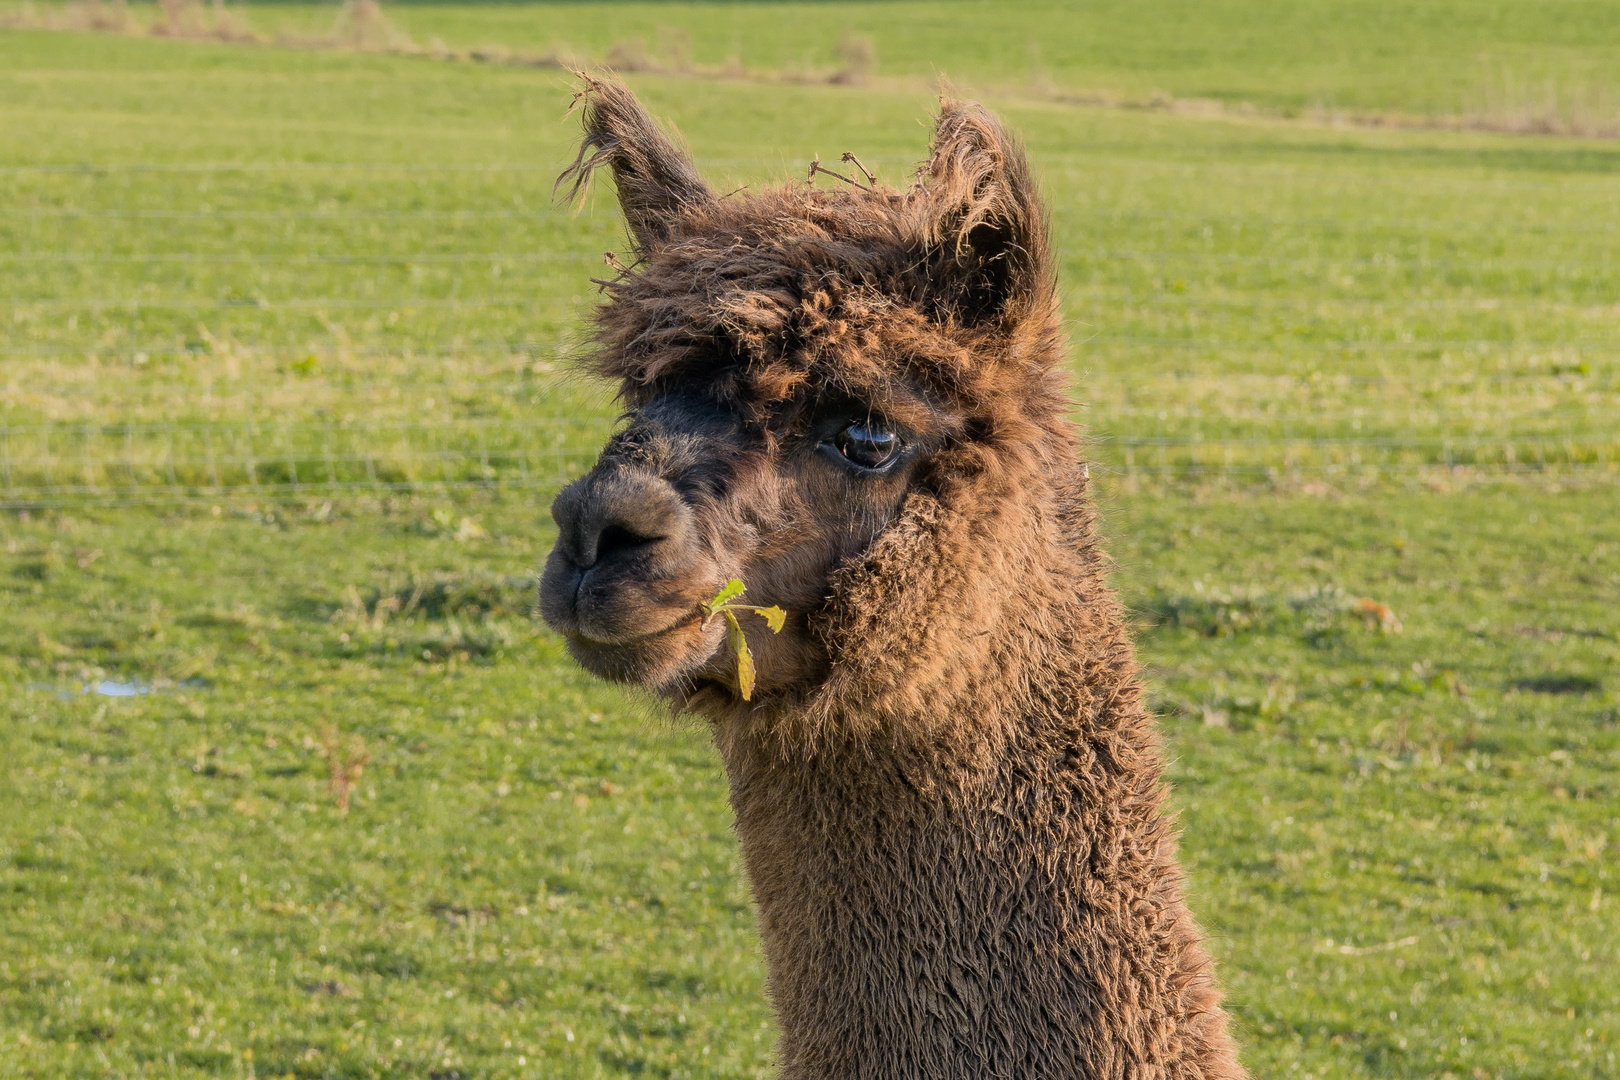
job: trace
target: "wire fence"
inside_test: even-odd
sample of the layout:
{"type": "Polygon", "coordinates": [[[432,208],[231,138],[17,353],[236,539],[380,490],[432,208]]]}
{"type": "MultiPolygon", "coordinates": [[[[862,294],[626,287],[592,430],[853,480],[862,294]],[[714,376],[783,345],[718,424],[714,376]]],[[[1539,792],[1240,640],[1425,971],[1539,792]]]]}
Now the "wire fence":
{"type": "MultiPolygon", "coordinates": [[[[1365,338],[1332,338],[1273,341],[1242,340],[1210,335],[1196,337],[1088,332],[1091,324],[1077,318],[1065,321],[1081,352],[1077,361],[1084,369],[1091,359],[1084,350],[1105,346],[1152,348],[1158,350],[1190,350],[1242,355],[1264,354],[1307,355],[1364,351],[1395,354],[1452,352],[1460,356],[1512,357],[1563,350],[1620,350],[1620,342],[1596,338],[1494,340],[1481,338],[1433,337],[1388,340],[1365,338]]],[[[142,354],[150,357],[195,355],[202,348],[159,341],[116,345],[73,343],[21,343],[0,341],[0,355],[21,356],[127,357],[142,354]]],[[[418,357],[438,356],[448,360],[473,354],[493,354],[516,359],[536,347],[535,343],[496,341],[482,343],[459,341],[417,341],[408,345],[356,345],[349,350],[355,355],[367,357],[396,356],[403,351],[418,357]]],[[[1489,379],[1544,378],[1546,371],[1531,370],[1491,371],[1489,379]]],[[[1373,383],[1390,383],[1390,377],[1335,373],[1327,377],[1373,383]]],[[[1431,379],[1476,381],[1482,376],[1466,371],[1430,374],[1431,379]]],[[[380,300],[373,303],[385,307],[409,307],[415,300],[380,300]]],[[[132,301],[98,298],[86,306],[113,306],[132,301]]],[[[305,354],[308,349],[282,345],[280,353],[305,354]]],[[[229,302],[227,306],[258,307],[256,300],[229,302]]]]}
{"type": "Polygon", "coordinates": [[[557,488],[589,466],[613,425],[610,418],[580,415],[529,419],[331,423],[294,422],[193,424],[55,424],[0,427],[0,498],[10,505],[77,499],[153,502],[238,495],[287,496],[370,491],[409,491],[475,485],[557,488]]]}
{"type": "Polygon", "coordinates": [[[1620,438],[1599,436],[1576,440],[1538,437],[1422,438],[1371,437],[1367,438],[1225,439],[1126,436],[1100,441],[1102,463],[1122,473],[1184,478],[1207,474],[1268,475],[1359,472],[1364,474],[1397,473],[1438,469],[1497,474],[1580,472],[1620,475],[1620,438]]]}
{"type": "MultiPolygon", "coordinates": [[[[560,388],[568,338],[596,298],[586,271],[619,236],[610,212],[563,231],[544,197],[558,161],[156,161],[13,164],[0,168],[0,284],[0,506],[318,497],[481,488],[552,490],[587,470],[616,422],[601,395],[560,388]]],[[[1434,217],[1427,202],[1388,201],[1375,216],[1292,214],[1273,202],[1246,212],[1092,205],[1059,216],[1066,296],[1087,456],[1102,472],[1167,479],[1400,476],[1426,472],[1620,477],[1620,349],[1611,306],[1620,273],[1609,239],[1620,226],[1589,191],[1569,213],[1521,212],[1512,193],[1544,186],[1492,173],[1444,179],[1444,192],[1479,191],[1434,217]]],[[[1251,180],[1251,167],[1203,161],[1198,176],[1251,180]]],[[[1095,162],[1078,152],[1049,154],[1055,171],[1095,162]]],[[[1290,177],[1344,180],[1338,171],[1290,166],[1290,177]]],[[[766,161],[708,159],[703,166],[768,170],[766,161]]],[[[1402,185],[1435,186],[1436,179],[1403,174],[1402,185]]]]}
{"type": "MultiPolygon", "coordinates": [[[[481,488],[554,490],[587,471],[614,424],[607,416],[567,415],[529,419],[333,423],[285,422],[58,424],[0,426],[0,505],[12,508],[81,502],[149,504],[243,497],[269,499],[481,488]]],[[[1620,434],[1593,433],[1583,438],[1517,437],[1480,438],[1418,437],[1219,438],[1096,434],[1086,453],[1101,470],[1121,475],[1183,480],[1215,475],[1257,479],[1325,475],[1372,478],[1438,470],[1485,474],[1579,474],[1620,477],[1620,434]]]]}
{"type": "MultiPolygon", "coordinates": [[[[507,264],[599,262],[600,254],[581,252],[515,252],[500,250],[481,252],[405,252],[369,255],[317,253],[264,253],[180,251],[118,252],[87,250],[47,250],[39,251],[0,252],[0,263],[47,264],[159,264],[163,263],[259,266],[449,264],[503,263],[507,264]]],[[[1375,257],[1350,255],[1304,256],[1128,249],[1089,249],[1066,253],[1072,260],[1109,260],[1160,263],[1211,263],[1226,266],[1274,267],[1287,270],[1374,268],[1380,270],[1445,271],[1464,270],[1477,274],[1511,271],[1551,271],[1597,275],[1620,276],[1620,264],[1608,259],[1592,261],[1501,258],[1484,259],[1375,257]]]]}

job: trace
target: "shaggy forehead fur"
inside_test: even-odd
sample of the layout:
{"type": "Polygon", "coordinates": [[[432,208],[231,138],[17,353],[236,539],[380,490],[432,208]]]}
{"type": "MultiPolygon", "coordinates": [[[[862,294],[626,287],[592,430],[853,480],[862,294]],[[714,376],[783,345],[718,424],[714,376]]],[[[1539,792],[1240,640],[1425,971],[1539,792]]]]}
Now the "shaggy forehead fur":
{"type": "Polygon", "coordinates": [[[586,135],[579,157],[561,181],[580,194],[596,166],[612,164],[637,251],[635,264],[606,286],[611,301],[599,310],[595,369],[618,382],[632,408],[672,391],[700,388],[753,423],[787,423],[811,397],[850,396],[903,422],[926,415],[995,431],[1019,419],[1046,419],[1065,407],[1051,368],[1062,351],[1054,284],[1047,268],[1044,215],[1028,184],[990,181],[1024,169],[1023,156],[980,107],[944,100],[929,158],[909,190],[848,186],[829,191],[803,183],[720,198],[690,171],[672,178],[667,162],[680,157],[618,84],[588,79],[580,98],[586,135]],[[633,154],[633,144],[651,139],[664,154],[633,154]]]}

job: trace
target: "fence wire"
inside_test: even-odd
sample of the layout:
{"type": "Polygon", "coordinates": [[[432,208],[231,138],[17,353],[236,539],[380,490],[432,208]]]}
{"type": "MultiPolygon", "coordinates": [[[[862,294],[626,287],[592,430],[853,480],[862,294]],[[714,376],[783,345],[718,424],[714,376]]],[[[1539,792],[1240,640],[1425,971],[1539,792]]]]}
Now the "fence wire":
{"type": "MultiPolygon", "coordinates": [[[[565,229],[535,200],[560,162],[260,161],[21,163],[0,168],[0,361],[0,505],[134,504],[233,498],[275,499],[480,488],[551,490],[586,471],[614,424],[611,402],[560,387],[570,338],[596,296],[587,271],[620,236],[599,217],[565,229]]],[[[1458,200],[1442,220],[1394,199],[1380,218],[1086,205],[1059,219],[1068,311],[1086,456],[1104,473],[1173,479],[1407,475],[1431,471],[1620,477],[1620,349],[1610,306],[1620,271],[1608,244],[1620,224],[1589,212],[1553,221],[1458,200]]],[[[1545,186],[1496,174],[1444,180],[1511,209],[1514,191],[1545,186]]],[[[1249,177],[1248,167],[1209,161],[1200,176],[1249,177]]],[[[1078,152],[1047,154],[1055,171],[1095,162],[1078,152]]],[[[708,159],[703,166],[768,169],[765,161],[708,159]]],[[[1290,175],[1339,180],[1337,171],[1298,167],[1290,175]]]]}
{"type": "MultiPolygon", "coordinates": [[[[614,424],[608,417],[565,416],[529,419],[341,423],[57,424],[0,427],[0,504],[11,508],[79,501],[148,504],[234,497],[285,498],[481,488],[554,490],[587,471],[614,424]]],[[[1087,445],[1086,455],[1103,470],[1117,474],[1187,479],[1213,475],[1260,478],[1308,475],[1392,476],[1437,469],[1483,474],[1576,473],[1620,476],[1620,439],[1596,434],[1586,438],[1213,438],[1096,434],[1087,445]]]]}

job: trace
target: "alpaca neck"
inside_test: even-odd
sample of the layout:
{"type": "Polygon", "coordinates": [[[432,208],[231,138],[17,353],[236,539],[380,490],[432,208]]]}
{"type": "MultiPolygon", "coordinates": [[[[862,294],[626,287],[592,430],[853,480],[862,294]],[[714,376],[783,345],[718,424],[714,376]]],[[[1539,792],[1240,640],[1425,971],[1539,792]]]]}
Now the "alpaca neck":
{"type": "Polygon", "coordinates": [[[988,656],[991,671],[1022,665],[1022,687],[974,681],[974,692],[938,702],[930,715],[875,717],[873,733],[841,745],[834,741],[795,761],[761,726],[724,725],[716,731],[730,780],[739,837],[755,895],[782,1035],[780,1053],[785,1078],[1240,1076],[1192,922],[1180,901],[1172,834],[1159,809],[1161,767],[1130,671],[1130,653],[1113,601],[1104,594],[1089,618],[1088,648],[1027,634],[1020,640],[1042,642],[1041,655],[988,656]]]}

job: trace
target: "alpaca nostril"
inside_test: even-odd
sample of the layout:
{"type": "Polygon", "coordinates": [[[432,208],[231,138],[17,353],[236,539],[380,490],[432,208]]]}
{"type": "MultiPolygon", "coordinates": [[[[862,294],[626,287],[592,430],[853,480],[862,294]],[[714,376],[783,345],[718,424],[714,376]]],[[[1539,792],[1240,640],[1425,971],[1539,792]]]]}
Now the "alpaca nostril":
{"type": "Polygon", "coordinates": [[[552,511],[559,528],[558,551],[579,570],[589,570],[608,560],[623,564],[690,535],[690,513],[668,481],[649,473],[609,466],[562,491],[554,502],[552,511]]]}
{"type": "Polygon", "coordinates": [[[595,562],[599,563],[617,555],[629,555],[652,546],[666,538],[661,535],[644,535],[624,523],[618,522],[609,522],[597,536],[595,547],[595,562]]]}

